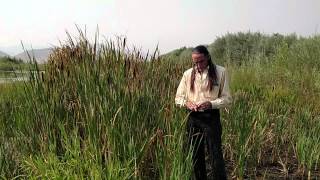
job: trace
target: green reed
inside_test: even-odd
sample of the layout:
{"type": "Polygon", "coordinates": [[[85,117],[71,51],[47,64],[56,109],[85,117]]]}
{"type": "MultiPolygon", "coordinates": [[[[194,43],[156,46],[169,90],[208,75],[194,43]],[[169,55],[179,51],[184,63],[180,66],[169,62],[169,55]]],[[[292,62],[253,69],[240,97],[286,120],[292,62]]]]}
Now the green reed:
{"type": "MultiPolygon", "coordinates": [[[[32,69],[37,69],[38,74],[30,76],[30,81],[22,83],[0,85],[1,116],[0,121],[0,172],[3,178],[60,178],[64,177],[80,179],[90,178],[95,179],[185,179],[191,176],[192,169],[191,154],[192,149],[186,150],[183,144],[185,140],[185,124],[188,113],[174,105],[174,96],[183,71],[190,67],[190,62],[160,57],[155,53],[146,57],[136,50],[129,50],[124,39],[90,43],[81,31],[78,39],[69,38],[66,43],[55,49],[42,73],[36,63],[32,69]]],[[[284,177],[289,177],[291,172],[297,172],[302,177],[317,177],[319,168],[319,113],[320,104],[317,99],[320,95],[319,56],[319,37],[314,37],[309,39],[302,39],[297,43],[289,47],[285,45],[277,47],[277,51],[272,58],[260,56],[252,57],[247,55],[247,61],[241,65],[230,63],[223,65],[228,68],[233,99],[231,107],[222,110],[223,138],[224,155],[228,166],[229,177],[243,178],[247,176],[253,178],[263,173],[267,179],[266,167],[275,166],[284,177]]]]}

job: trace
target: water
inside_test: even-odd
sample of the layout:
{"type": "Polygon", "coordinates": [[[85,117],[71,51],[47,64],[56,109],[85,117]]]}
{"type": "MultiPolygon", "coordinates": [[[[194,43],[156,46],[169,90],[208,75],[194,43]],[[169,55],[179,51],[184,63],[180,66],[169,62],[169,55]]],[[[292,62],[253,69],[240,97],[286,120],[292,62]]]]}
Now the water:
{"type": "MultiPolygon", "coordinates": [[[[30,75],[30,71],[0,71],[0,84],[6,83],[10,83],[20,81],[26,81],[28,80],[30,75]]],[[[34,71],[31,73],[35,74],[38,72],[34,71]]]]}
{"type": "Polygon", "coordinates": [[[26,81],[30,78],[26,77],[15,77],[13,78],[0,78],[0,84],[6,83],[10,83],[20,81],[26,81]]]}

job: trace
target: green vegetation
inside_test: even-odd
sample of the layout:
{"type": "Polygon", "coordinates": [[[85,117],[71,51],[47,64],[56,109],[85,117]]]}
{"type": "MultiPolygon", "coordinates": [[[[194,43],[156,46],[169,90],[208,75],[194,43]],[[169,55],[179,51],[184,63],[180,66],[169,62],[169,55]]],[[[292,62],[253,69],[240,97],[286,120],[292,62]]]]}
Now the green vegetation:
{"type": "MultiPolygon", "coordinates": [[[[186,112],[174,106],[174,98],[177,86],[183,73],[191,64],[189,55],[191,48],[184,48],[162,56],[142,57],[140,52],[127,53],[125,38],[116,42],[105,42],[100,49],[95,46],[99,43],[90,44],[82,34],[79,39],[73,40],[59,48],[55,49],[45,69],[45,73],[41,73],[37,65],[33,67],[39,71],[38,75],[32,77],[30,82],[0,85],[0,143],[0,173],[3,178],[59,178],[63,177],[78,178],[135,179],[187,179],[191,174],[190,150],[183,149],[186,112]]],[[[269,36],[256,33],[239,33],[223,36],[208,46],[216,62],[227,67],[231,81],[231,88],[234,101],[231,107],[222,111],[224,155],[227,163],[228,176],[242,178],[308,177],[312,178],[319,177],[320,147],[320,104],[318,100],[320,96],[320,37],[300,38],[293,35],[289,36],[275,35],[269,36]]]]}
{"type": "MultiPolygon", "coordinates": [[[[10,77],[16,77],[23,76],[31,70],[32,71],[36,70],[32,64],[24,62],[21,60],[9,57],[3,57],[1,58],[0,59],[0,78],[3,77],[7,78],[10,77]]],[[[40,70],[44,70],[44,64],[39,65],[39,67],[40,70]]]]}
{"type": "Polygon", "coordinates": [[[24,64],[27,64],[22,62],[24,61],[20,60],[14,58],[8,57],[4,57],[0,58],[0,71],[12,71],[19,70],[21,69],[21,65],[24,66],[26,65],[24,64]]]}

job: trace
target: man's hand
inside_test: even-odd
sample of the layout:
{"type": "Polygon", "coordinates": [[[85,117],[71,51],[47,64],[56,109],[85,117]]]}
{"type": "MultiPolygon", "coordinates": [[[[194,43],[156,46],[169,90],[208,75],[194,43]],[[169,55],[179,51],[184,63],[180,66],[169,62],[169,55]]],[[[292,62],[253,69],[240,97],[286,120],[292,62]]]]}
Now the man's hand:
{"type": "Polygon", "coordinates": [[[207,101],[202,103],[197,105],[197,111],[201,111],[209,109],[212,109],[212,105],[211,102],[207,101]]]}
{"type": "Polygon", "coordinates": [[[197,111],[198,107],[198,105],[192,102],[188,101],[189,102],[185,102],[187,103],[185,104],[188,109],[192,111],[197,111]]]}

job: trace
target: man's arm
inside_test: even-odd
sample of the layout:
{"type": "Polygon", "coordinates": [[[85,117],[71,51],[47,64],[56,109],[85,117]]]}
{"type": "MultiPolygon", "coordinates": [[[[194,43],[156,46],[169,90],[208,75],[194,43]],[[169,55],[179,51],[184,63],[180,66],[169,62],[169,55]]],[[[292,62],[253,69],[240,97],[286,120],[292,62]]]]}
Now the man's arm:
{"type": "Polygon", "coordinates": [[[185,106],[186,104],[186,91],[187,85],[185,74],[183,74],[183,76],[181,80],[177,89],[177,90],[175,98],[175,104],[180,106],[181,107],[185,106]]]}
{"type": "Polygon", "coordinates": [[[228,77],[226,69],[222,72],[220,87],[219,90],[219,97],[216,99],[212,101],[210,101],[212,110],[213,109],[217,109],[227,107],[232,102],[232,98],[230,93],[229,84],[229,77],[228,77]]]}
{"type": "Polygon", "coordinates": [[[193,111],[197,111],[198,109],[198,105],[192,102],[188,101],[187,100],[186,96],[187,88],[187,79],[185,73],[182,78],[178,87],[177,92],[175,98],[175,104],[176,104],[181,107],[185,107],[190,110],[193,111]]]}

